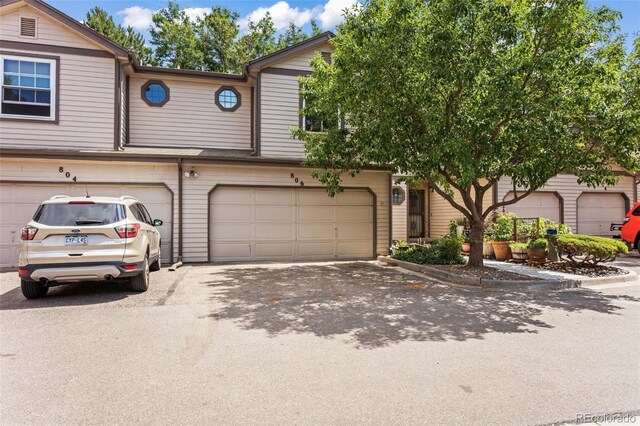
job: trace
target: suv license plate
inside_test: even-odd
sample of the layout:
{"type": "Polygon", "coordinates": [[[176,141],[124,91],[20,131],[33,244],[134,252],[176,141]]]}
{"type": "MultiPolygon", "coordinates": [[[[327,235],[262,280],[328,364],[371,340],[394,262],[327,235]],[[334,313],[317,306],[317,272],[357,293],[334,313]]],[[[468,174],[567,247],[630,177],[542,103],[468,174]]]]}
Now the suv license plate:
{"type": "Polygon", "coordinates": [[[88,245],[88,237],[85,235],[67,235],[69,236],[65,236],[65,245],[88,245]]]}

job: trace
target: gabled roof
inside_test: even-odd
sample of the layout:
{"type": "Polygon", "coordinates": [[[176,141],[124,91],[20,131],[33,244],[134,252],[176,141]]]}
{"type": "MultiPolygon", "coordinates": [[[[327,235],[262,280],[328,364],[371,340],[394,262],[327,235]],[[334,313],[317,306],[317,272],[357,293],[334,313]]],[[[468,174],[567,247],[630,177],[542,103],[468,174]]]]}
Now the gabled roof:
{"type": "Polygon", "coordinates": [[[325,43],[335,36],[332,32],[327,31],[319,35],[315,36],[293,45],[275,52],[251,61],[247,64],[249,69],[259,69],[264,68],[273,63],[289,56],[293,56],[302,52],[321,45],[325,43]]]}
{"type": "Polygon", "coordinates": [[[0,0],[0,7],[7,6],[15,3],[22,2],[34,8],[44,14],[47,15],[65,25],[78,32],[112,52],[117,56],[122,57],[128,56],[128,52],[126,48],[114,42],[83,24],[54,8],[41,0],[0,0]]]}

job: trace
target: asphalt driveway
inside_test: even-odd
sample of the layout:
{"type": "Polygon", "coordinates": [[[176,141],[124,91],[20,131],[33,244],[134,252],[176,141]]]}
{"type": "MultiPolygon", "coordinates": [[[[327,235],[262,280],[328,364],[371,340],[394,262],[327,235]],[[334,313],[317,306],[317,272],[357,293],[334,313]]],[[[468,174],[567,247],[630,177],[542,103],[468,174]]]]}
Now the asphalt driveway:
{"type": "Polygon", "coordinates": [[[600,290],[568,290],[548,292],[506,292],[448,285],[369,262],[281,265],[193,266],[152,274],[152,289],[144,294],[129,293],[122,284],[88,284],[53,288],[46,300],[24,301],[14,273],[0,274],[0,413],[3,424],[135,423],[222,424],[284,423],[387,424],[437,423],[540,424],[574,420],[580,413],[627,412],[640,409],[640,292],[638,284],[610,285],[600,290]]]}

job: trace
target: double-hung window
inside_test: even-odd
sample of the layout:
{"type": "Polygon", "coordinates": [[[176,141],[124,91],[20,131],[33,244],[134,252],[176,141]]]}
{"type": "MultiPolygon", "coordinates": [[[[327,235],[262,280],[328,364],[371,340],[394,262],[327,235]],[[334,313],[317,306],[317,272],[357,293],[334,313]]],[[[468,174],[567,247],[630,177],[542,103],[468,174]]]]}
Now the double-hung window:
{"type": "Polygon", "coordinates": [[[1,112],[1,117],[22,118],[31,118],[47,120],[55,120],[55,106],[56,75],[56,61],[50,59],[10,56],[3,55],[0,59],[0,74],[2,75],[1,112]]]}
{"type": "Polygon", "coordinates": [[[306,98],[302,98],[302,106],[306,113],[303,117],[302,121],[305,131],[310,132],[324,132],[330,128],[334,128],[341,127],[341,123],[339,118],[339,114],[337,111],[335,120],[323,120],[316,115],[315,115],[307,109],[307,105],[311,105],[310,111],[313,111],[313,106],[306,98]]]}

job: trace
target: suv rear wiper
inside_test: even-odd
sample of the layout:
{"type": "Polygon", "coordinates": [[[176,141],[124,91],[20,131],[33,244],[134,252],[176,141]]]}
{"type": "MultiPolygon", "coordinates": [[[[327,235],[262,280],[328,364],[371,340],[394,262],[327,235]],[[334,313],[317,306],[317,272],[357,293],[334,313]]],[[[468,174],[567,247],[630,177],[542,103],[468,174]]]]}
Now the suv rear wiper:
{"type": "Polygon", "coordinates": [[[86,220],[77,220],[75,221],[76,225],[81,225],[100,224],[104,224],[104,220],[92,220],[88,219],[86,220]]]}

